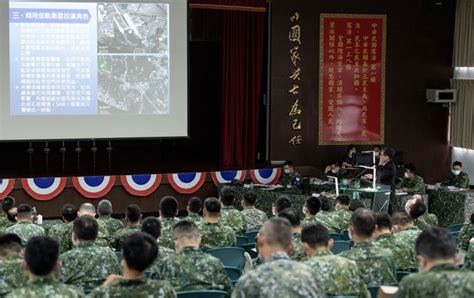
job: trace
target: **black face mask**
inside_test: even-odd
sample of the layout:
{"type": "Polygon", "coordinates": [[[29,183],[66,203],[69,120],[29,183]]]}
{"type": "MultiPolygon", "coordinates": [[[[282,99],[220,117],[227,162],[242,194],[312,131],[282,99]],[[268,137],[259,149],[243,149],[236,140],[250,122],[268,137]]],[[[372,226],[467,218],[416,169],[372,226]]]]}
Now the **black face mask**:
{"type": "Polygon", "coordinates": [[[15,219],[16,215],[12,215],[9,213],[7,213],[7,217],[9,221],[13,222],[17,221],[15,219]]]}

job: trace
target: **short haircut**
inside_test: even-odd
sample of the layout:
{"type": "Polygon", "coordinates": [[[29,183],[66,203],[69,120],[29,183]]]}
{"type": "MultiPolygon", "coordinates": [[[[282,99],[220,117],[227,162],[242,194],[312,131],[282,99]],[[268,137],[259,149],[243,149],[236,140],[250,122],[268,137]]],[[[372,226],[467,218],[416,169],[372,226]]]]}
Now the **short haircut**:
{"type": "Polygon", "coordinates": [[[142,221],[141,230],[141,231],[150,235],[156,239],[160,238],[161,232],[161,223],[159,219],[155,217],[147,217],[142,221]]]}
{"type": "Polygon", "coordinates": [[[381,229],[384,228],[389,229],[391,230],[393,226],[391,218],[389,214],[387,213],[376,213],[375,215],[377,228],[381,229]]]}
{"type": "Polygon", "coordinates": [[[140,220],[141,215],[141,211],[138,205],[134,204],[131,204],[127,206],[126,214],[126,218],[127,218],[129,222],[133,222],[134,223],[140,220]]]}
{"type": "Polygon", "coordinates": [[[62,212],[62,216],[66,221],[70,222],[74,221],[77,217],[77,211],[74,205],[70,204],[66,204],[62,207],[61,214],[62,212]]]}
{"type": "Polygon", "coordinates": [[[276,212],[279,213],[285,209],[291,207],[291,202],[288,196],[284,195],[282,195],[275,201],[274,205],[276,209],[276,212]]]}
{"type": "Polygon", "coordinates": [[[303,227],[301,235],[301,239],[303,243],[307,243],[310,247],[315,248],[318,246],[327,246],[331,238],[330,237],[328,229],[323,225],[319,223],[315,224],[311,224],[303,227]]]}
{"type": "Polygon", "coordinates": [[[306,200],[305,205],[311,215],[315,215],[319,212],[321,208],[321,204],[320,200],[316,197],[311,197],[306,200]]]}
{"type": "Polygon", "coordinates": [[[416,254],[425,258],[429,260],[433,260],[453,258],[456,254],[456,246],[451,235],[445,229],[437,227],[433,227],[425,230],[418,236],[415,246],[416,254]]]}
{"type": "Polygon", "coordinates": [[[412,221],[411,219],[406,212],[399,212],[392,215],[392,223],[393,225],[397,225],[406,226],[412,223],[412,221]]]}
{"type": "Polygon", "coordinates": [[[9,196],[8,196],[4,198],[2,202],[2,210],[4,213],[8,213],[8,211],[14,207],[15,203],[15,199],[13,197],[9,196]]]}
{"type": "Polygon", "coordinates": [[[351,215],[350,223],[354,229],[355,233],[362,236],[371,237],[376,227],[376,221],[374,212],[372,210],[361,208],[353,212],[352,217],[351,215]]]}
{"type": "Polygon", "coordinates": [[[423,215],[426,211],[427,210],[426,206],[422,200],[423,199],[417,199],[414,204],[413,203],[410,207],[410,215],[412,219],[414,219],[418,218],[423,215]]]}
{"type": "Polygon", "coordinates": [[[356,145],[354,144],[350,144],[347,149],[347,152],[351,151],[353,149],[357,149],[356,145]]]}
{"type": "Polygon", "coordinates": [[[26,204],[21,204],[17,209],[17,216],[21,217],[26,216],[28,216],[32,214],[32,207],[30,205],[26,204]]]}
{"type": "Polygon", "coordinates": [[[88,213],[96,213],[96,209],[94,205],[90,203],[84,203],[80,206],[79,211],[83,213],[85,212],[88,213]]]}
{"type": "Polygon", "coordinates": [[[455,167],[453,166],[457,166],[462,167],[462,163],[459,161],[455,161],[452,166],[455,167]]]}
{"type": "Polygon", "coordinates": [[[393,148],[389,147],[385,147],[383,150],[383,155],[387,156],[388,157],[390,158],[388,159],[393,159],[395,155],[395,150],[393,148]]]}
{"type": "Polygon", "coordinates": [[[9,234],[4,234],[0,235],[0,256],[6,256],[12,253],[16,253],[16,254],[20,253],[20,252],[22,248],[22,242],[21,238],[17,235],[16,234],[8,233],[9,234]]]}
{"type": "Polygon", "coordinates": [[[73,225],[73,232],[78,239],[81,240],[88,241],[92,241],[96,239],[98,235],[98,223],[93,217],[89,216],[82,216],[74,220],[73,225]]]}
{"type": "Polygon", "coordinates": [[[293,228],[294,227],[300,226],[301,222],[300,216],[298,212],[295,208],[291,207],[290,208],[286,208],[279,213],[278,216],[279,217],[285,218],[289,221],[293,228]]]}
{"type": "Polygon", "coordinates": [[[145,271],[149,266],[153,264],[158,255],[158,245],[156,239],[154,239],[149,235],[145,233],[140,232],[136,232],[125,238],[122,244],[122,255],[128,267],[131,269],[141,272],[145,271]]]}
{"type": "Polygon", "coordinates": [[[166,196],[161,199],[160,204],[160,210],[162,217],[168,218],[172,218],[176,216],[178,211],[178,203],[176,199],[174,197],[170,196],[166,196]]]}
{"type": "Polygon", "coordinates": [[[289,160],[288,160],[284,162],[283,166],[291,166],[292,167],[293,166],[293,162],[289,160]]]}
{"type": "Polygon", "coordinates": [[[360,200],[352,200],[349,205],[349,210],[352,211],[356,211],[356,210],[361,208],[365,208],[365,207],[364,203],[360,200]]]}
{"type": "Polygon", "coordinates": [[[317,198],[320,200],[321,206],[321,210],[325,211],[329,211],[331,210],[331,206],[329,200],[326,196],[321,195],[317,198]]]}
{"type": "Polygon", "coordinates": [[[197,214],[198,213],[202,210],[203,203],[202,202],[200,198],[196,197],[192,197],[188,202],[188,204],[187,205],[190,211],[197,214]]]}
{"type": "Polygon", "coordinates": [[[334,160],[332,161],[331,161],[330,165],[334,165],[340,167],[341,167],[341,162],[339,161],[334,160]]]}
{"type": "Polygon", "coordinates": [[[218,199],[217,199],[213,197],[208,197],[204,202],[204,209],[210,214],[217,214],[221,212],[221,205],[218,199]]]}
{"type": "Polygon", "coordinates": [[[99,215],[105,215],[103,216],[111,215],[112,211],[112,203],[108,200],[104,199],[99,202],[97,207],[97,211],[99,215]]]}
{"type": "Polygon", "coordinates": [[[405,168],[406,169],[410,171],[411,173],[415,173],[416,171],[416,166],[412,163],[410,163],[406,165],[405,168]]]}
{"type": "Polygon", "coordinates": [[[252,206],[254,206],[256,204],[257,198],[257,193],[253,190],[249,190],[244,193],[243,198],[246,204],[252,206]]]}
{"type": "Polygon", "coordinates": [[[286,218],[276,217],[278,218],[273,218],[267,221],[262,228],[261,232],[260,232],[262,236],[264,236],[266,243],[270,245],[278,245],[284,248],[289,247],[292,243],[292,228],[290,222],[286,218]]]}
{"type": "Polygon", "coordinates": [[[380,145],[373,145],[372,147],[373,149],[378,148],[380,151],[381,147],[380,145]]]}
{"type": "Polygon", "coordinates": [[[24,258],[30,272],[37,276],[45,276],[50,274],[54,269],[58,261],[59,255],[59,245],[57,241],[47,236],[35,236],[28,241],[26,245],[24,258]]]}
{"type": "Polygon", "coordinates": [[[235,192],[232,188],[228,187],[223,187],[220,191],[219,195],[222,202],[224,206],[231,206],[234,204],[235,196],[235,192]]]}
{"type": "Polygon", "coordinates": [[[349,206],[351,201],[349,197],[350,196],[344,195],[340,195],[336,197],[336,202],[340,204],[345,206],[349,206]]]}
{"type": "Polygon", "coordinates": [[[184,237],[189,239],[198,238],[199,236],[199,232],[197,227],[195,223],[191,221],[187,220],[182,220],[180,221],[174,225],[173,230],[173,239],[177,239],[182,238],[184,237]]]}

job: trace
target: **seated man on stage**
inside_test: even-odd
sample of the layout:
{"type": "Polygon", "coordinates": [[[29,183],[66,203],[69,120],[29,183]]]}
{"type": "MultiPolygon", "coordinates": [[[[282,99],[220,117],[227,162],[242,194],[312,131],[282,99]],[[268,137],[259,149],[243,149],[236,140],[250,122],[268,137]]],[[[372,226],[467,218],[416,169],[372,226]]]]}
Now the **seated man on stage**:
{"type": "Polygon", "coordinates": [[[404,176],[401,181],[401,182],[397,184],[396,189],[397,192],[406,192],[409,194],[413,194],[426,195],[426,189],[423,178],[417,175],[416,174],[416,168],[414,164],[410,163],[405,167],[405,171],[404,176]]]}
{"type": "Polygon", "coordinates": [[[465,172],[462,171],[462,163],[458,161],[455,161],[452,166],[452,170],[450,175],[447,177],[445,179],[441,184],[443,186],[451,186],[459,188],[463,188],[468,189],[469,187],[469,175],[465,172]]]}
{"type": "Polygon", "coordinates": [[[290,161],[286,161],[284,164],[283,169],[283,173],[280,179],[279,184],[286,187],[290,185],[290,187],[293,183],[296,177],[300,177],[301,175],[297,172],[294,169],[293,163],[290,161]]]}
{"type": "Polygon", "coordinates": [[[341,163],[337,161],[332,161],[330,165],[326,166],[325,171],[325,175],[327,176],[331,176],[339,178],[342,178],[346,172],[347,171],[343,168],[341,168],[341,163]]]}
{"type": "Polygon", "coordinates": [[[352,144],[348,147],[346,156],[343,158],[342,163],[342,167],[345,168],[352,168],[355,164],[355,156],[357,152],[357,149],[355,145],[353,144],[352,144]]]}

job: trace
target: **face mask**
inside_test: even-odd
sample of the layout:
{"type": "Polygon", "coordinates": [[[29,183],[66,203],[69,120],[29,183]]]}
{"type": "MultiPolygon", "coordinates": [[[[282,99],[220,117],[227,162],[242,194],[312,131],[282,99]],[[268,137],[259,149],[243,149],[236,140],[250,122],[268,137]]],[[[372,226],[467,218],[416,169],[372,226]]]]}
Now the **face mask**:
{"type": "Polygon", "coordinates": [[[332,169],[331,172],[335,174],[339,172],[339,171],[338,167],[337,169],[332,169]]]}
{"type": "Polygon", "coordinates": [[[405,178],[409,178],[409,175],[406,171],[404,174],[405,178]]]}
{"type": "Polygon", "coordinates": [[[374,152],[375,157],[379,157],[380,153],[378,152],[374,152]]]}
{"type": "Polygon", "coordinates": [[[452,173],[456,176],[458,176],[461,172],[461,170],[452,170],[452,173]]]}
{"type": "Polygon", "coordinates": [[[352,239],[351,231],[349,228],[348,230],[348,236],[351,241],[352,239]]]}
{"type": "Polygon", "coordinates": [[[284,171],[285,174],[289,174],[290,172],[291,171],[287,168],[285,168],[284,171]]]}

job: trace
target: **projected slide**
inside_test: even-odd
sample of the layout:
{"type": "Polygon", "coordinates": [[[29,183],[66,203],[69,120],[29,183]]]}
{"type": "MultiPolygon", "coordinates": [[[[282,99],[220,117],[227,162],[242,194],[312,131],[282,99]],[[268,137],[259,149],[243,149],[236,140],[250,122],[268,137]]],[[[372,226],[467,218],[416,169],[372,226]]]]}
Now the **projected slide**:
{"type": "Polygon", "coordinates": [[[144,3],[10,2],[9,12],[10,60],[10,114],[14,116],[35,115],[168,115],[170,111],[169,3],[144,3]]]}

